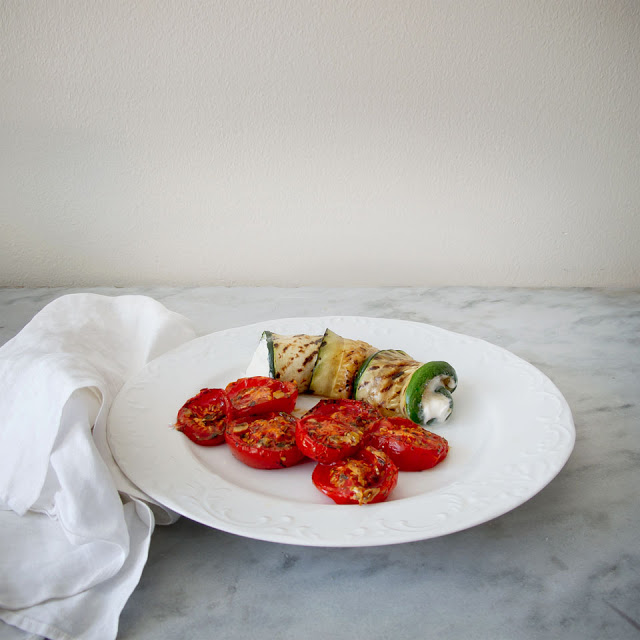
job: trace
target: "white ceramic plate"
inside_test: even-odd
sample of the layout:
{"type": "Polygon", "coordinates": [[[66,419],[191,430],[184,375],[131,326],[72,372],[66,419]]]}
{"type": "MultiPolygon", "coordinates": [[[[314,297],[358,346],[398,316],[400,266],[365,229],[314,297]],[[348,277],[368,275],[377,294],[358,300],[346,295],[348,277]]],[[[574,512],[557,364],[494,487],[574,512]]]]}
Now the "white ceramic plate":
{"type": "MultiPolygon", "coordinates": [[[[415,322],[357,317],[287,318],[223,331],[198,338],[153,361],[122,389],[111,409],[107,430],[113,454],[125,474],[152,498],[183,515],[217,529],[261,540],[315,546],[366,546],[407,542],[444,535],[483,523],[521,505],[548,484],[563,467],[573,449],[575,432],[570,409],[556,386],[536,368],[507,351],[481,340],[415,322]],[[386,503],[361,506],[337,506],[311,485],[312,462],[281,470],[252,470],[234,459],[225,445],[209,448],[196,446],[171,426],[181,405],[203,387],[222,387],[243,375],[264,329],[283,334],[305,333],[321,335],[327,326],[344,337],[364,340],[379,348],[403,349],[418,361],[446,360],[456,368],[460,382],[454,394],[454,413],[448,422],[431,429],[448,439],[451,453],[434,469],[418,473],[400,473],[398,485],[386,503]]],[[[316,399],[302,397],[298,407],[311,406],[316,399]]]]}

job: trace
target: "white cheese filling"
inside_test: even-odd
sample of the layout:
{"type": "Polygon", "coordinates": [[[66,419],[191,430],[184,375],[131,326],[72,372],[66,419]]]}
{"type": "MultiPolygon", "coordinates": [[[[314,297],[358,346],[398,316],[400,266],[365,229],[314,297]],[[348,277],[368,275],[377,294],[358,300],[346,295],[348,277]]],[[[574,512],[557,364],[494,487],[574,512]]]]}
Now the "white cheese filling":
{"type": "Polygon", "coordinates": [[[422,424],[426,426],[432,419],[439,423],[445,422],[452,412],[452,400],[444,394],[430,390],[428,384],[423,393],[421,402],[422,406],[422,424]]]}
{"type": "Polygon", "coordinates": [[[451,393],[456,387],[456,383],[453,377],[445,375],[439,375],[431,379],[426,385],[425,390],[432,392],[434,392],[441,388],[445,388],[451,393]]]}
{"type": "Polygon", "coordinates": [[[266,338],[262,337],[253,355],[252,359],[247,368],[245,375],[248,377],[261,376],[266,377],[270,377],[269,355],[269,351],[266,338]]]}

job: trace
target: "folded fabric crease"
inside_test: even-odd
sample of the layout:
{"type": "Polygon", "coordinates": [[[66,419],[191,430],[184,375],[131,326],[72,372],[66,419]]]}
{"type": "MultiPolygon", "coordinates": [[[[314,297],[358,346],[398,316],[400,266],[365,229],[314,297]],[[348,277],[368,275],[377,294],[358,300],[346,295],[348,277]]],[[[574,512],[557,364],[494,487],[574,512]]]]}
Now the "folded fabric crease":
{"type": "Polygon", "coordinates": [[[73,294],[56,299],[46,307],[14,338],[0,349],[0,489],[0,620],[53,640],[75,638],[108,640],[116,637],[120,612],[138,582],[147,557],[149,542],[156,521],[166,525],[178,516],[154,502],[122,474],[109,450],[106,427],[109,408],[122,384],[154,357],[196,336],[189,322],[148,297],[138,296],[107,297],[94,294],[73,294]]]}

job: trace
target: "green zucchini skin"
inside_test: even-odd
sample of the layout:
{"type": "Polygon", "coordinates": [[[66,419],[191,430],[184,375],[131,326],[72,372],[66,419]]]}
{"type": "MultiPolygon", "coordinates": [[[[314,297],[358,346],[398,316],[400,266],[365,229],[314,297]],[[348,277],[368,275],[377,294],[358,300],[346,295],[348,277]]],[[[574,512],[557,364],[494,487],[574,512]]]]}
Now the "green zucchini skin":
{"type": "Polygon", "coordinates": [[[366,342],[344,338],[327,328],[323,336],[314,336],[303,334],[287,336],[264,331],[261,339],[267,346],[269,376],[274,378],[296,382],[300,393],[308,392],[330,398],[351,398],[368,402],[386,416],[399,415],[423,426],[448,419],[453,408],[452,392],[456,389],[458,380],[456,370],[446,361],[418,362],[402,350],[377,350],[366,342]]]}
{"type": "Polygon", "coordinates": [[[419,424],[432,424],[438,421],[434,418],[426,419],[424,415],[423,401],[425,393],[439,393],[449,398],[450,413],[443,420],[447,420],[453,408],[453,400],[450,394],[457,388],[457,375],[455,369],[448,363],[444,361],[433,361],[423,365],[412,375],[405,392],[405,400],[407,415],[411,420],[419,424]]]}
{"type": "Polygon", "coordinates": [[[376,350],[366,342],[344,338],[327,328],[319,348],[317,358],[309,388],[313,394],[336,399],[351,398],[355,376],[362,365],[362,363],[376,350]]]}
{"type": "Polygon", "coordinates": [[[276,374],[274,353],[273,338],[273,333],[267,330],[263,332],[262,337],[266,343],[268,352],[269,374],[270,378],[275,378],[276,374]]]}
{"type": "MultiPolygon", "coordinates": [[[[440,393],[448,398],[448,412],[442,421],[446,420],[450,416],[453,405],[451,393],[457,387],[457,374],[451,365],[442,361],[435,361],[424,364],[414,360],[404,352],[395,350],[384,350],[376,353],[364,363],[357,375],[357,383],[354,387],[354,399],[367,401],[385,415],[399,415],[422,425],[431,424],[438,419],[425,416],[423,404],[429,400],[429,394],[440,393]]],[[[432,396],[436,403],[443,406],[442,398],[432,396]]]]}
{"type": "Polygon", "coordinates": [[[374,354],[361,368],[357,375],[358,382],[354,390],[354,399],[365,401],[378,409],[383,415],[392,416],[396,415],[408,417],[405,407],[405,390],[414,372],[420,367],[420,363],[414,360],[403,351],[397,350],[381,350],[374,354]]]}
{"type": "Polygon", "coordinates": [[[371,361],[380,351],[375,351],[369,356],[368,356],[359,369],[354,379],[353,387],[352,392],[352,398],[357,400],[357,394],[358,386],[360,382],[362,375],[369,365],[371,361]]]}

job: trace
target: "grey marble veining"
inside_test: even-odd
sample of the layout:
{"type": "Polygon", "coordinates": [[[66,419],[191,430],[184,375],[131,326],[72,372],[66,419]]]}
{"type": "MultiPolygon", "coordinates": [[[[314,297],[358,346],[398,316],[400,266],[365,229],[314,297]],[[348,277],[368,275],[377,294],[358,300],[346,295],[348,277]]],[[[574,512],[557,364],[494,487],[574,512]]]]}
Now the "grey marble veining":
{"type": "MultiPolygon", "coordinates": [[[[578,434],[573,454],[557,478],[524,505],[483,525],[445,537],[407,544],[355,549],[329,549],[277,544],[243,538],[208,528],[183,518],[173,526],[156,528],[146,569],[122,616],[119,637],[136,640],[184,637],[227,639],[425,638],[506,640],[562,638],[591,639],[640,639],[640,313],[640,291],[587,289],[377,288],[364,289],[194,288],[141,287],[134,289],[81,289],[110,295],[147,294],[191,319],[200,334],[234,326],[291,316],[358,315],[414,320],[482,338],[503,347],[534,364],[555,382],[571,406],[578,434]]],[[[0,289],[0,343],[12,338],[48,301],[77,289],[0,289]]],[[[16,637],[8,626],[0,626],[0,640],[16,637]]]]}

